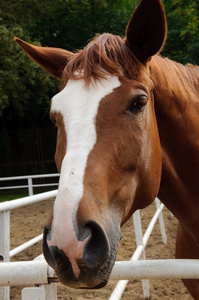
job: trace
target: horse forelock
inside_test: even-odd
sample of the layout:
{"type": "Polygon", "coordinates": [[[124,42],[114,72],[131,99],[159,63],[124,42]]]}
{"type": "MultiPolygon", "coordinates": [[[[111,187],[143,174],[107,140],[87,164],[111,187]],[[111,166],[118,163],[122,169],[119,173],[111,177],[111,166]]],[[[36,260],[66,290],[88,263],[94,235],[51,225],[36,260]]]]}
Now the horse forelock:
{"type": "Polygon", "coordinates": [[[133,55],[131,51],[125,43],[125,41],[118,36],[106,33],[98,35],[83,49],[75,53],[71,58],[65,68],[63,75],[63,87],[69,79],[84,79],[86,85],[90,84],[91,79],[97,80],[101,79],[105,79],[107,76],[107,72],[111,75],[120,77],[121,75],[125,76],[130,79],[134,79],[137,78],[140,72],[140,64],[133,55]]]}

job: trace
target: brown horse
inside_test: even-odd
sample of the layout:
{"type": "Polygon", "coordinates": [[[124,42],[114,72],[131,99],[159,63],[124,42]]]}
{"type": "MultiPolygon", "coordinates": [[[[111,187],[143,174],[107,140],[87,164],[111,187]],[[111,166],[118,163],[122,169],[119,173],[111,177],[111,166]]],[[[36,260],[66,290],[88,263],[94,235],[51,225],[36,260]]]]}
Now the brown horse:
{"type": "MultiPolygon", "coordinates": [[[[16,41],[29,56],[48,72],[64,81],[62,89],[51,101],[51,118],[57,127],[57,145],[55,159],[60,175],[59,189],[52,213],[45,227],[43,245],[44,254],[47,261],[55,270],[59,279],[63,284],[76,288],[100,288],[106,284],[114,264],[121,235],[120,228],[136,210],[148,206],[157,196],[179,220],[176,249],[176,258],[199,258],[199,141],[199,69],[191,65],[184,66],[157,55],[163,46],[166,35],[166,18],[161,0],[142,0],[129,22],[125,40],[110,34],[97,35],[83,50],[73,53],[61,49],[32,46],[16,38],[16,41]]],[[[199,298],[199,280],[183,280],[194,300],[199,298]]]]}

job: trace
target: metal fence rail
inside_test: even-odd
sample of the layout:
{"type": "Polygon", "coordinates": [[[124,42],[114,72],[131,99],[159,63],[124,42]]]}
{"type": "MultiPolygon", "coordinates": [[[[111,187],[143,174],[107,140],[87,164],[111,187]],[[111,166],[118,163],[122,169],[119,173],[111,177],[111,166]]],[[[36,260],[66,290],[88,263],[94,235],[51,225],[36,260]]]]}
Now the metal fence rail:
{"type": "Polygon", "coordinates": [[[50,178],[59,177],[59,173],[51,173],[53,174],[48,174],[30,175],[23,176],[5,177],[0,177],[0,182],[17,181],[27,180],[27,184],[25,185],[18,185],[0,186],[0,190],[20,189],[22,189],[27,188],[28,190],[29,196],[33,195],[33,189],[36,187],[48,187],[57,186],[58,184],[58,182],[53,183],[35,184],[33,182],[34,179],[45,178],[50,178]]]}
{"type": "MultiPolygon", "coordinates": [[[[128,280],[149,278],[148,279],[166,278],[199,279],[199,260],[181,259],[169,259],[167,260],[152,260],[130,261],[117,261],[114,266],[111,275],[110,280],[119,280],[123,279],[128,280]]],[[[57,282],[58,280],[52,268],[48,266],[48,265],[43,258],[38,261],[14,262],[7,262],[1,263],[0,282],[0,286],[5,286],[36,285],[46,285],[53,282],[57,282]]]]}
{"type": "MultiPolygon", "coordinates": [[[[57,190],[53,190],[48,192],[0,203],[0,226],[2,230],[0,232],[0,252],[1,258],[4,262],[0,263],[2,278],[0,274],[0,286],[9,285],[6,287],[0,288],[0,299],[5,300],[9,300],[9,286],[12,285],[20,285],[28,283],[29,284],[45,284],[50,281],[49,272],[51,273],[53,278],[55,278],[54,272],[46,263],[42,257],[42,260],[37,260],[33,262],[24,262],[10,263],[9,261],[10,257],[14,256],[42,239],[42,234],[11,250],[10,249],[9,239],[10,233],[10,211],[17,208],[41,201],[56,197],[57,193],[57,190]],[[45,276],[45,280],[37,276],[37,271],[43,268],[40,272],[40,276],[45,276]],[[21,272],[24,274],[21,277],[21,272]],[[26,271],[28,268],[29,272],[26,271]]],[[[145,259],[145,247],[152,230],[158,218],[159,220],[163,242],[166,242],[166,235],[162,216],[162,212],[164,205],[160,203],[158,199],[156,199],[156,203],[157,209],[143,237],[142,233],[141,222],[139,211],[138,211],[133,215],[136,238],[137,248],[131,260],[145,259]]],[[[46,293],[52,293],[49,299],[56,300],[57,296],[55,292],[56,288],[55,283],[52,289],[52,283],[50,287],[46,287],[42,290],[26,288],[25,292],[21,295],[23,300],[29,300],[29,297],[33,295],[36,297],[36,293],[43,293],[44,295],[42,299],[46,299],[46,293]],[[55,298],[51,298],[53,294],[55,298]]],[[[145,279],[143,282],[143,290],[145,296],[150,293],[149,285],[145,279]]],[[[116,290],[120,287],[120,292],[121,295],[128,281],[124,284],[124,280],[121,281],[123,286],[121,289],[120,284],[116,286],[116,290]]],[[[118,275],[113,275],[115,279],[119,278],[118,275]]],[[[116,265],[118,265],[117,261],[116,265]]]]}
{"type": "Polygon", "coordinates": [[[38,194],[37,195],[29,196],[13,200],[7,201],[0,203],[0,212],[9,211],[13,209],[14,209],[28,205],[50,199],[56,197],[57,193],[57,190],[47,192],[38,194]]]}
{"type": "MultiPolygon", "coordinates": [[[[40,300],[57,300],[56,283],[57,279],[53,270],[47,264],[41,255],[33,261],[21,262],[9,262],[10,257],[15,255],[42,239],[42,234],[21,245],[14,249],[10,250],[10,210],[41,201],[56,197],[57,190],[47,192],[10,201],[0,203],[0,259],[4,262],[0,262],[0,300],[10,300],[9,290],[9,286],[16,285],[26,285],[35,284],[40,286],[22,289],[22,300],[37,299],[38,294],[40,300]]],[[[155,278],[199,278],[199,260],[146,260],[145,253],[145,248],[151,233],[157,220],[159,220],[163,243],[167,243],[167,241],[162,214],[164,205],[156,198],[156,211],[148,226],[143,236],[139,211],[133,215],[137,247],[130,261],[116,262],[111,275],[111,280],[120,280],[110,298],[112,300],[120,299],[123,292],[129,279],[143,279],[143,287],[144,297],[150,294],[148,279],[155,278]]],[[[58,174],[48,174],[47,176],[55,175],[58,176],[58,174]]]]}

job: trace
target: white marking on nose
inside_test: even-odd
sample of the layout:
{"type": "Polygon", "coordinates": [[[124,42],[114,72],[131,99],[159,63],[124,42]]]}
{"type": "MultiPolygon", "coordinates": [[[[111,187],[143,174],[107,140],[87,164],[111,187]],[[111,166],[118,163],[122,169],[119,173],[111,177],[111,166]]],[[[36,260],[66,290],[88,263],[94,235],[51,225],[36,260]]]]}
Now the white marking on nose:
{"type": "MultiPolygon", "coordinates": [[[[54,204],[54,215],[52,227],[52,237],[51,241],[48,241],[49,246],[52,245],[56,246],[60,249],[64,250],[70,261],[82,255],[82,251],[79,251],[83,242],[78,241],[75,232],[72,221],[72,215],[75,207],[78,207],[78,204],[82,197],[84,188],[83,184],[85,171],[88,157],[96,142],[97,138],[95,124],[96,116],[101,99],[113,92],[113,90],[121,85],[118,77],[107,75],[107,78],[96,82],[97,83],[92,82],[87,88],[83,80],[69,80],[65,88],[52,99],[51,112],[58,112],[62,114],[67,135],[67,145],[66,154],[62,162],[58,194],[54,204]]],[[[70,263],[74,266],[74,261],[70,263]]],[[[75,274],[78,274],[77,269],[75,274]]]]}

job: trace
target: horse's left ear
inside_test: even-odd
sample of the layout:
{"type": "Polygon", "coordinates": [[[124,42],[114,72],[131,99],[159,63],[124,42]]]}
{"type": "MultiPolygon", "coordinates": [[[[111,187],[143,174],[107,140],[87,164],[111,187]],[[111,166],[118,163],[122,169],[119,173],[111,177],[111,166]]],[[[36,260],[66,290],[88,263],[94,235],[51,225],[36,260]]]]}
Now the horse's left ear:
{"type": "Polygon", "coordinates": [[[40,65],[43,69],[55,77],[59,78],[60,80],[62,77],[63,71],[69,60],[73,55],[73,53],[63,49],[50,47],[43,47],[32,45],[18,38],[13,39],[18,43],[18,44],[30,58],[40,65]]]}
{"type": "Polygon", "coordinates": [[[161,0],[142,0],[132,16],[127,27],[126,43],[138,60],[144,64],[151,59],[150,58],[154,55],[160,51],[164,44],[166,37],[167,27],[166,23],[166,19],[163,5],[161,0]]]}

